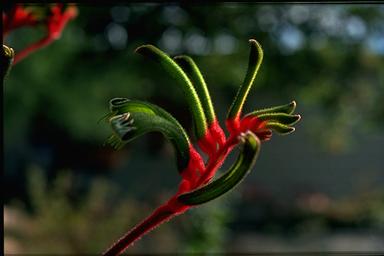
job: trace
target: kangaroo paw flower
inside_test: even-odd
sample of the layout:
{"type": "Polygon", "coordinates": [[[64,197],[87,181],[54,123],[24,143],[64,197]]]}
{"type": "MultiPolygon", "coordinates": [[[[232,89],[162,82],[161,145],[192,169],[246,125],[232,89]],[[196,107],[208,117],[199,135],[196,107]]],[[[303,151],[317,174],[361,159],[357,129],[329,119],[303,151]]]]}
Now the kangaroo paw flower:
{"type": "Polygon", "coordinates": [[[115,98],[110,101],[110,113],[102,119],[108,119],[114,134],[107,140],[114,148],[119,148],[134,139],[149,132],[161,132],[173,145],[176,153],[177,165],[181,179],[177,193],[158,208],[148,217],[121,238],[106,251],[103,255],[117,255],[121,253],[135,241],[156,227],[193,207],[218,198],[238,185],[250,172],[255,164],[260,151],[261,143],[270,139],[273,131],[282,134],[287,134],[296,130],[292,126],[302,119],[300,115],[293,114],[297,103],[293,101],[288,104],[254,111],[243,116],[242,111],[243,106],[263,59],[263,52],[259,43],[255,39],[250,39],[251,49],[247,73],[243,84],[239,89],[231,106],[225,121],[230,136],[226,136],[216,116],[207,86],[201,73],[195,62],[189,56],[178,56],[172,59],[159,49],[151,45],[145,45],[137,48],[136,52],[158,63],[173,76],[184,91],[195,124],[197,139],[196,143],[208,157],[205,162],[200,154],[194,147],[184,129],[174,117],[163,109],[155,105],[145,102],[123,98],[115,98]],[[218,178],[213,178],[229,154],[236,146],[240,146],[240,152],[236,161],[229,170],[218,178]]]}
{"type": "Polygon", "coordinates": [[[14,65],[32,53],[50,44],[61,37],[62,32],[68,22],[76,17],[78,12],[76,7],[73,5],[65,5],[60,3],[40,7],[34,6],[25,6],[21,4],[15,4],[9,12],[3,13],[3,37],[6,37],[11,32],[16,29],[24,27],[29,27],[34,28],[41,25],[45,27],[46,33],[44,37],[36,42],[32,43],[28,46],[21,50],[15,50],[16,54],[14,60],[14,65]],[[44,14],[45,8],[48,8],[48,15],[44,14]]]}

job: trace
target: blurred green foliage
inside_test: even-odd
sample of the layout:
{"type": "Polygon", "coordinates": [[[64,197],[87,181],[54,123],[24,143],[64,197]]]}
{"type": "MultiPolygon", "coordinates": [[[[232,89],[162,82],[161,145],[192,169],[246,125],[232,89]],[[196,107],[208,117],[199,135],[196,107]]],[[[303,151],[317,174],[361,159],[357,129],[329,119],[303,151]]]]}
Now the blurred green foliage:
{"type": "Polygon", "coordinates": [[[80,196],[76,195],[77,199],[75,203],[73,199],[75,188],[75,183],[72,175],[68,172],[61,172],[52,184],[48,185],[43,175],[43,171],[36,167],[33,167],[28,170],[29,176],[29,193],[34,211],[30,217],[31,219],[29,228],[22,229],[20,233],[25,253],[55,253],[60,252],[62,253],[73,254],[81,252],[86,253],[98,253],[105,249],[111,239],[117,236],[131,226],[140,218],[141,212],[143,207],[138,203],[127,198],[121,198],[116,202],[116,190],[109,184],[105,180],[99,179],[94,180],[88,191],[80,196]]]}
{"type": "MultiPolygon", "coordinates": [[[[33,212],[26,211],[26,207],[18,202],[13,202],[12,208],[23,213],[9,217],[16,220],[17,225],[8,224],[8,217],[5,222],[5,232],[7,238],[16,238],[19,244],[17,249],[24,253],[31,254],[47,253],[51,254],[62,253],[69,254],[88,253],[101,253],[116,239],[122,234],[126,232],[141,220],[145,214],[151,210],[148,205],[126,196],[109,181],[102,178],[94,179],[91,183],[88,190],[80,193],[74,175],[67,171],[61,171],[55,179],[49,185],[42,171],[38,166],[31,166],[28,171],[28,192],[32,206],[33,212]]],[[[138,245],[128,249],[127,253],[159,253],[180,251],[181,252],[205,252],[218,250],[222,249],[224,229],[223,223],[228,219],[228,210],[224,211],[225,207],[216,204],[207,208],[203,208],[201,212],[188,214],[192,220],[182,219],[180,231],[170,225],[164,225],[152,233],[150,238],[144,237],[138,245]],[[177,239],[182,231],[185,236],[185,244],[177,239]],[[163,242],[164,246],[160,246],[163,242]]]]}
{"type": "MultiPolygon", "coordinates": [[[[284,205],[278,200],[259,200],[258,205],[263,205],[263,214],[255,213],[255,206],[247,206],[247,200],[242,200],[243,208],[247,208],[247,211],[235,214],[233,201],[240,199],[238,192],[192,210],[157,229],[127,250],[127,253],[222,253],[237,244],[228,243],[232,239],[231,230],[240,229],[242,218],[249,225],[246,229],[257,228],[258,233],[272,234],[288,238],[294,233],[296,237],[320,234],[330,234],[334,228],[352,228],[363,231],[382,232],[384,228],[384,191],[376,190],[337,200],[318,193],[307,194],[299,197],[289,205],[284,205]]],[[[67,171],[61,171],[49,185],[40,167],[31,166],[28,171],[28,190],[33,211],[29,212],[20,202],[13,202],[11,207],[7,207],[6,212],[13,215],[4,218],[6,249],[10,239],[16,239],[17,245],[12,253],[64,253],[68,254],[97,253],[104,251],[111,241],[135,225],[152,206],[125,195],[109,181],[103,178],[93,179],[88,190],[80,192],[74,175],[67,171]]]]}

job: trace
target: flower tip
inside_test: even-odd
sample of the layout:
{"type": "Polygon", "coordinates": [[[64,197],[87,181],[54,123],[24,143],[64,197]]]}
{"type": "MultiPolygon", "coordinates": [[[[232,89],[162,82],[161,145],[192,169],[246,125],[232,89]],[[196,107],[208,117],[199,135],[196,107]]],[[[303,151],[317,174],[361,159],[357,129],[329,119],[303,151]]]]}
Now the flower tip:
{"type": "Polygon", "coordinates": [[[154,46],[150,44],[145,44],[147,45],[142,45],[138,47],[133,51],[136,53],[141,53],[139,52],[146,48],[149,48],[154,47],[154,46]]]}
{"type": "Polygon", "coordinates": [[[140,50],[140,49],[144,47],[144,45],[137,47],[134,51],[134,53],[138,53],[140,50]]]}
{"type": "Polygon", "coordinates": [[[301,115],[297,114],[296,115],[292,115],[292,121],[289,123],[286,124],[293,125],[297,123],[301,120],[301,115]]]}
{"type": "Polygon", "coordinates": [[[176,55],[178,56],[174,56],[173,59],[175,60],[182,59],[186,57],[185,55],[176,55]]]}
{"type": "Polygon", "coordinates": [[[78,13],[78,8],[76,6],[72,5],[68,6],[66,11],[65,12],[68,16],[69,18],[73,18],[77,17],[78,13]]]}
{"type": "Polygon", "coordinates": [[[118,97],[116,98],[114,98],[110,100],[110,105],[120,105],[126,103],[130,101],[128,98],[118,97]]]}
{"type": "Polygon", "coordinates": [[[289,102],[288,109],[289,109],[288,114],[292,114],[295,110],[297,106],[297,104],[295,100],[292,100],[290,104],[289,102]]]}
{"type": "Polygon", "coordinates": [[[130,101],[130,99],[126,98],[118,97],[120,98],[114,98],[109,101],[109,105],[110,111],[114,111],[117,110],[130,101]]]}
{"type": "Polygon", "coordinates": [[[13,59],[14,57],[14,52],[13,48],[9,47],[5,45],[3,45],[3,50],[5,57],[7,57],[9,59],[13,59]]]}
{"type": "Polygon", "coordinates": [[[260,43],[255,39],[249,39],[249,43],[252,45],[256,46],[257,50],[259,54],[259,55],[263,55],[263,50],[260,43]]]}
{"type": "Polygon", "coordinates": [[[249,39],[249,43],[254,44],[252,43],[260,45],[256,39],[249,39]]]}
{"type": "Polygon", "coordinates": [[[181,65],[183,69],[188,69],[188,66],[192,65],[193,61],[189,56],[185,55],[178,55],[173,57],[173,60],[176,61],[177,64],[181,65]]]}
{"type": "Polygon", "coordinates": [[[139,53],[140,49],[144,46],[139,46],[141,47],[137,47],[134,51],[134,53],[139,53]]]}

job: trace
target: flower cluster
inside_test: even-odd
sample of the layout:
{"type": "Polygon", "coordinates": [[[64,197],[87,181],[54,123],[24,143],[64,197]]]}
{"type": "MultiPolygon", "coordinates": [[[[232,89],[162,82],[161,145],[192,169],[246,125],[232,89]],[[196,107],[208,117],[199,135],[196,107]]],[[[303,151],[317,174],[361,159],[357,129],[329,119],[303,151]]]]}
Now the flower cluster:
{"type": "Polygon", "coordinates": [[[177,165],[181,179],[178,191],[164,204],[158,208],[147,218],[126,234],[103,254],[108,255],[117,255],[121,253],[130,245],[146,233],[164,222],[194,206],[199,205],[219,197],[239,184],[251,170],[255,163],[260,149],[261,142],[269,140],[272,135],[272,131],[282,134],[289,134],[296,129],[291,126],[300,120],[300,115],[293,115],[296,105],[295,100],[288,104],[254,111],[243,116],[242,112],[243,106],[263,59],[263,52],[259,43],[255,39],[249,40],[251,48],[247,73],[244,81],[237,93],[228,113],[225,123],[229,134],[225,134],[216,116],[205,81],[199,69],[193,60],[187,56],[178,56],[172,59],[159,49],[152,45],[145,45],[137,48],[136,52],[158,63],[175,78],[185,95],[194,121],[196,144],[207,157],[206,162],[190,140],[184,129],[172,115],[163,109],[151,103],[123,98],[115,98],[110,101],[110,112],[107,118],[114,132],[108,141],[114,148],[119,148],[134,139],[149,132],[161,132],[173,145],[176,153],[177,165]],[[236,161],[230,169],[215,180],[212,179],[229,154],[236,146],[240,146],[240,153],[236,161]]]}
{"type": "Polygon", "coordinates": [[[29,27],[44,26],[46,29],[46,34],[43,38],[36,42],[31,44],[22,50],[16,52],[13,63],[15,64],[26,57],[33,52],[50,44],[55,40],[59,39],[63,30],[68,22],[69,21],[77,16],[77,8],[72,5],[65,5],[61,3],[56,4],[49,4],[48,9],[34,5],[30,6],[26,6],[22,4],[16,4],[8,11],[3,13],[2,17],[3,21],[3,37],[6,38],[10,32],[16,29],[24,27],[29,27]]]}

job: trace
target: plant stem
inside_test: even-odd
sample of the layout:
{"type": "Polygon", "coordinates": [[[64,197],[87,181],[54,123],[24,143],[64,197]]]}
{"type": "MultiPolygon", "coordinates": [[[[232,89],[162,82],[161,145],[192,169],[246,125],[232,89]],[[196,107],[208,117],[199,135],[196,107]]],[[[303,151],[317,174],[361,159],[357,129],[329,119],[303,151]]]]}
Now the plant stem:
{"type": "Polygon", "coordinates": [[[139,224],[132,229],[127,233],[108,249],[103,253],[103,256],[112,256],[119,255],[124,252],[126,248],[142,237],[144,235],[163,223],[169,220],[173,217],[185,211],[180,212],[175,212],[171,210],[167,202],[167,204],[161,206],[155,210],[152,214],[139,224]]]}
{"type": "Polygon", "coordinates": [[[14,64],[16,64],[23,59],[33,52],[34,52],[41,48],[45,47],[54,41],[54,39],[50,37],[46,37],[31,45],[19,52],[15,54],[14,64]]]}

